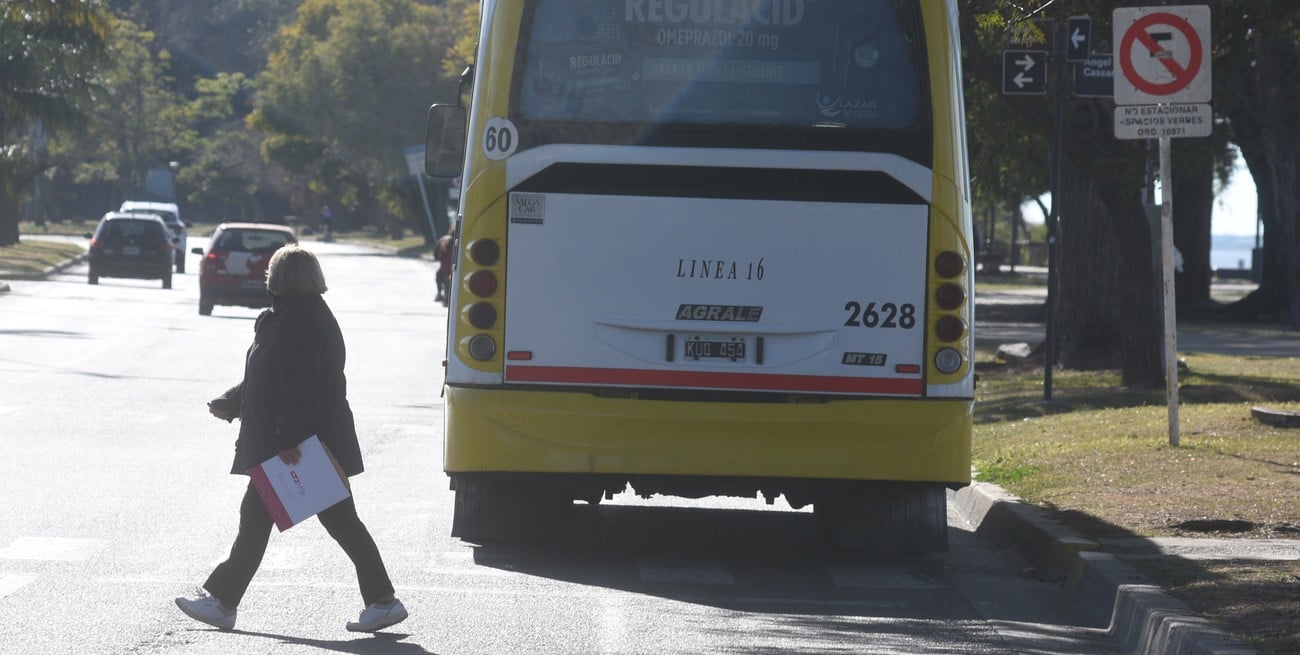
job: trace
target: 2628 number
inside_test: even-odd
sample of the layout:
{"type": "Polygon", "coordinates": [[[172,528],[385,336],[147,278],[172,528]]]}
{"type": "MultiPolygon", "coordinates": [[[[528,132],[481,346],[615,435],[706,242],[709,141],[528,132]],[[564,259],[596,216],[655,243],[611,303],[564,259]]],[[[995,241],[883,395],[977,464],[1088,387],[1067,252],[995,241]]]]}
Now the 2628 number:
{"type": "Polygon", "coordinates": [[[889,302],[878,305],[874,302],[869,302],[864,306],[855,301],[849,301],[844,308],[850,314],[843,325],[851,327],[912,329],[916,324],[916,307],[908,302],[901,305],[889,302]]]}

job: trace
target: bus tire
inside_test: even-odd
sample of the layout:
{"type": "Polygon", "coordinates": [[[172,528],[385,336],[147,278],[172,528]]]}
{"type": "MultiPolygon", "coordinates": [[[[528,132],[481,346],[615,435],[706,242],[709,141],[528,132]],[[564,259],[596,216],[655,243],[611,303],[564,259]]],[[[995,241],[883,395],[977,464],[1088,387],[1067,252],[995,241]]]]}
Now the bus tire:
{"type": "Polygon", "coordinates": [[[948,542],[945,486],[937,483],[890,483],[851,487],[839,490],[823,503],[824,511],[813,508],[819,524],[825,526],[825,534],[837,548],[846,551],[908,553],[943,552],[948,550],[948,542]]]}
{"type": "Polygon", "coordinates": [[[501,474],[473,474],[455,476],[455,496],[451,536],[475,542],[506,541],[544,541],[567,532],[572,503],[570,499],[534,480],[520,479],[501,474]]]}

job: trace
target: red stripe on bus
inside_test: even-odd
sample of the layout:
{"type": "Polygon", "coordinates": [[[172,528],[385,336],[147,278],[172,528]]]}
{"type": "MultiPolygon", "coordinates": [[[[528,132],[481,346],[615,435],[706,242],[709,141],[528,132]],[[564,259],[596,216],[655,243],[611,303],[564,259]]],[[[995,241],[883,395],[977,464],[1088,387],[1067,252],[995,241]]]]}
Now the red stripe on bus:
{"type": "Polygon", "coordinates": [[[901,395],[920,395],[922,391],[922,379],[874,378],[744,373],[734,373],[576,367],[532,366],[513,365],[506,368],[506,381],[511,382],[539,382],[604,385],[641,385],[784,391],[894,394],[901,395]]]}

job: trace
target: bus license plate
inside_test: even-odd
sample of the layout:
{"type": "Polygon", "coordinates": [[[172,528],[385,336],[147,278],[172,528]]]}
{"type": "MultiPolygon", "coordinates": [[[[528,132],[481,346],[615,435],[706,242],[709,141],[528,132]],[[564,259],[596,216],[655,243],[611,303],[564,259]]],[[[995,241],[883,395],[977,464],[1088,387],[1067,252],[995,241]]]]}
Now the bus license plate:
{"type": "Polygon", "coordinates": [[[685,358],[696,360],[705,359],[724,359],[732,361],[743,361],[746,356],[746,344],[744,340],[739,338],[711,340],[703,339],[694,339],[686,338],[684,342],[684,354],[685,358]]]}

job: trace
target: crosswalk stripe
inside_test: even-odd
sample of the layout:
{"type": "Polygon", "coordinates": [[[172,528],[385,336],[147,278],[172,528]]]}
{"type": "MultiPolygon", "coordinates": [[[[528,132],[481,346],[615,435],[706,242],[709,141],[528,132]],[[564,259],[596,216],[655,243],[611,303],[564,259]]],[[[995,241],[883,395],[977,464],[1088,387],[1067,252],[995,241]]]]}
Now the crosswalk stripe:
{"type": "Polygon", "coordinates": [[[82,561],[90,558],[93,552],[98,549],[103,542],[96,539],[48,537],[20,537],[12,542],[6,547],[0,550],[0,559],[50,561],[82,561]]]}
{"type": "Polygon", "coordinates": [[[18,589],[35,580],[35,576],[30,576],[14,574],[0,575],[0,599],[2,599],[18,590],[18,589]]]}

